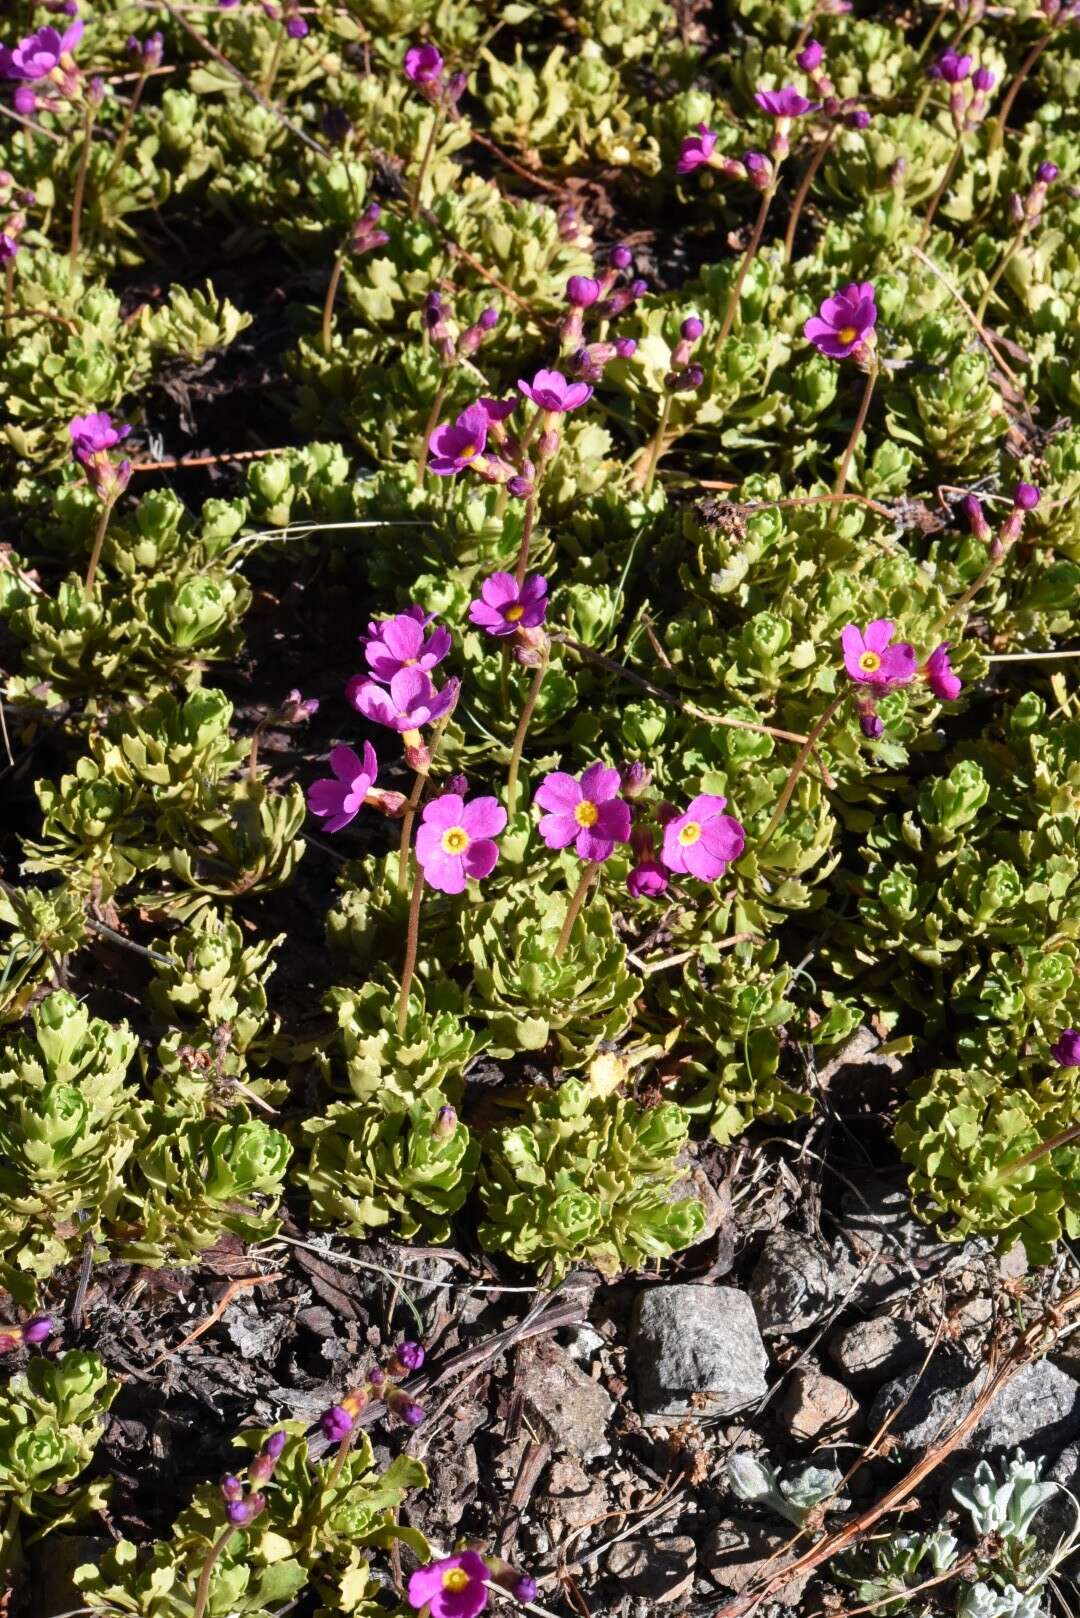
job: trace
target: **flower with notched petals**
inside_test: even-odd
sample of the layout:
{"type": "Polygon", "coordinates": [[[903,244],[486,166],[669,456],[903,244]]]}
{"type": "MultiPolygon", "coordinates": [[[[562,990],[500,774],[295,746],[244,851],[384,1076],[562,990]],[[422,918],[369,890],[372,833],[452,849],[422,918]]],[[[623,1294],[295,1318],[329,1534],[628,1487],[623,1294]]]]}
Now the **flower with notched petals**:
{"type": "Polygon", "coordinates": [[[519,391],[545,412],[554,413],[569,412],[585,404],[594,392],[591,386],[582,382],[570,382],[557,370],[540,369],[530,383],[520,378],[517,384],[519,391]]]}
{"type": "Polygon", "coordinates": [[[745,845],[745,832],[739,821],[723,813],[727,801],[724,796],[700,794],[693,799],[685,813],[665,823],[661,857],[665,867],[672,872],[691,875],[703,881],[715,881],[729,864],[740,857],[745,845]]]}
{"type": "Polygon", "coordinates": [[[469,621],[492,636],[503,637],[513,635],[520,630],[536,628],[544,622],[547,609],[547,579],[537,574],[527,576],[519,587],[512,574],[497,571],[482,582],[480,597],[470,602],[469,621]]]}
{"type": "Polygon", "coordinates": [[[916,659],[913,647],[905,642],[891,644],[895,625],[889,620],[875,620],[868,625],[864,635],[853,622],[844,628],[841,639],[846,671],[856,683],[869,685],[880,691],[910,683],[916,672],[916,659]]]}
{"type": "Polygon", "coordinates": [[[361,676],[354,677],[347,687],[348,699],[357,710],[370,720],[402,733],[415,730],[433,722],[450,711],[456,699],[460,683],[455,677],[438,691],[427,674],[418,669],[408,668],[392,676],[388,688],[361,676]]]}
{"type": "Polygon", "coordinates": [[[588,767],[579,779],[561,770],[549,773],[536,791],[534,802],[546,812],[539,822],[540,833],[549,848],[560,849],[573,843],[578,856],[585,861],[602,862],[609,857],[616,844],[630,839],[631,818],[629,806],[620,798],[621,780],[619,771],[598,762],[588,767]]]}
{"type": "Polygon", "coordinates": [[[804,325],[804,335],[823,355],[837,360],[845,358],[872,341],[877,315],[874,288],[871,283],[851,283],[821,304],[818,314],[809,318],[804,325]]]}
{"type": "Polygon", "coordinates": [[[491,795],[467,802],[458,794],[446,793],[431,800],[425,805],[416,838],[416,856],[427,882],[440,891],[451,894],[462,893],[468,879],[478,880],[489,875],[497,862],[498,850],[494,839],[506,828],[507,812],[491,795]]]}
{"type": "Polygon", "coordinates": [[[334,778],[317,780],[308,788],[307,803],[311,812],[324,818],[324,830],[333,833],[341,830],[356,817],[377,777],[378,761],[371,743],[365,743],[362,760],[351,747],[340,745],[331,750],[329,761],[334,778]]]}
{"type": "Polygon", "coordinates": [[[416,668],[425,673],[436,667],[449,653],[452,643],[450,632],[444,626],[436,626],[425,639],[425,623],[417,618],[414,611],[396,615],[373,627],[378,631],[366,639],[364,654],[373,679],[388,685],[394,675],[408,668],[416,668]]]}
{"type": "Polygon", "coordinates": [[[771,116],[779,118],[793,118],[802,116],[808,112],[820,110],[821,103],[812,103],[793,86],[786,86],[777,91],[756,91],[754,98],[760,108],[771,116]]]}

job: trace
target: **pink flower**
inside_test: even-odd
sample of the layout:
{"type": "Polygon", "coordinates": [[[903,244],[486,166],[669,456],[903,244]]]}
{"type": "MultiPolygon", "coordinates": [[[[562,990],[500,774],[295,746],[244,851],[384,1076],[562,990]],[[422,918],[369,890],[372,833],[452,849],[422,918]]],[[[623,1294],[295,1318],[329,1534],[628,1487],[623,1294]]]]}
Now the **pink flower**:
{"type": "Polygon", "coordinates": [[[460,682],[455,677],[438,691],[427,674],[416,668],[405,668],[391,677],[388,690],[383,686],[357,675],[347,686],[348,701],[366,718],[399,732],[417,730],[439,718],[450,710],[456,698],[460,682]]]}
{"type": "Polygon", "coordinates": [[[85,464],[90,464],[96,456],[102,454],[126,438],[130,431],[128,423],[115,428],[108,412],[92,412],[85,416],[73,418],[68,429],[75,457],[85,464]]]}
{"type": "Polygon", "coordinates": [[[484,449],[491,420],[487,409],[483,403],[474,403],[461,413],[452,424],[441,424],[434,429],[429,438],[428,470],[441,476],[457,474],[481,456],[484,449]]]}
{"type": "Polygon", "coordinates": [[[76,19],[62,34],[54,27],[46,26],[38,29],[36,33],[23,39],[13,48],[0,47],[0,76],[33,83],[47,77],[61,64],[61,59],[72,52],[83,35],[83,21],[76,19]]]}
{"type": "Polygon", "coordinates": [[[331,833],[339,832],[356,817],[376,779],[378,766],[377,756],[370,743],[365,743],[363,761],[349,746],[339,745],[330,751],[329,763],[335,779],[322,779],[315,782],[308,789],[307,801],[310,812],[325,817],[324,829],[331,833]]]}
{"type": "Polygon", "coordinates": [[[669,885],[667,873],[662,865],[652,856],[642,860],[632,868],[628,875],[626,884],[628,893],[634,898],[654,898],[664,893],[669,885]]]}
{"type": "Polygon", "coordinates": [[[484,411],[489,426],[497,424],[508,418],[517,407],[518,401],[514,396],[501,400],[487,397],[483,397],[477,402],[479,407],[484,411]]]}
{"type": "Polygon", "coordinates": [[[481,879],[489,874],[497,862],[498,850],[493,838],[505,830],[507,811],[491,796],[477,798],[467,803],[459,794],[447,793],[429,801],[422,813],[422,823],[416,835],[416,855],[428,884],[444,893],[457,894],[464,890],[466,879],[481,879]]]}
{"type": "Polygon", "coordinates": [[[482,1558],[475,1551],[468,1550],[449,1556],[416,1570],[410,1576],[408,1587],[408,1601],[415,1608],[429,1607],[432,1618],[474,1618],[486,1606],[488,1569],[482,1558]]]}
{"type": "Polygon", "coordinates": [[[701,793],[693,799],[686,812],[665,824],[662,851],[663,864],[672,872],[692,875],[704,881],[713,881],[722,874],[728,864],[740,857],[745,845],[745,833],[741,824],[731,816],[722,813],[727,801],[725,797],[701,793]]]}
{"type": "Polygon", "coordinates": [[[540,369],[530,383],[520,379],[517,384],[519,391],[546,412],[561,413],[576,409],[587,402],[593,391],[591,386],[582,382],[569,382],[559,371],[540,369]]]}
{"type": "Polygon", "coordinates": [[[365,658],[374,678],[387,685],[396,674],[407,668],[416,668],[424,673],[437,666],[449,653],[452,643],[451,635],[445,627],[437,626],[425,640],[423,621],[418,619],[412,610],[371,626],[376,632],[366,641],[365,658]]]}
{"type": "Polygon", "coordinates": [[[804,324],[804,335],[822,354],[834,359],[845,358],[867,341],[876,324],[877,314],[874,289],[872,283],[851,283],[822,303],[817,316],[810,317],[804,324]]]}
{"type": "Polygon", "coordinates": [[[437,47],[430,43],[409,48],[404,57],[404,74],[410,82],[422,84],[432,83],[441,76],[445,62],[437,47]]]}
{"type": "Polygon", "coordinates": [[[469,610],[469,621],[494,636],[503,637],[513,635],[519,630],[535,628],[544,622],[547,608],[547,582],[544,576],[536,574],[528,576],[519,587],[511,573],[497,572],[482,582],[480,598],[472,601],[469,610]]]}
{"type": "Polygon", "coordinates": [[[955,701],[962,688],[962,683],[951,667],[949,655],[950,643],[943,643],[933,651],[920,671],[923,675],[935,697],[942,701],[955,701]]]}
{"type": "Polygon", "coordinates": [[[786,86],[778,91],[755,91],[755,101],[761,109],[772,116],[779,118],[794,118],[819,109],[822,103],[812,103],[800,94],[794,86],[786,86]]]}
{"type": "Polygon", "coordinates": [[[908,643],[890,644],[895,626],[891,620],[875,620],[868,625],[864,635],[853,623],[844,628],[841,638],[846,670],[855,682],[872,685],[880,692],[892,687],[906,685],[913,679],[916,671],[916,659],[913,647],[908,643]]]}
{"type": "Polygon", "coordinates": [[[680,175],[690,173],[702,166],[707,166],[717,143],[717,135],[704,123],[699,123],[697,134],[684,137],[676,167],[676,173],[680,175]]]}
{"type": "Polygon", "coordinates": [[[1066,1029],[1059,1037],[1055,1044],[1050,1047],[1050,1053],[1058,1065],[1065,1067],[1080,1067],[1080,1030],[1066,1029]]]}
{"type": "Polygon", "coordinates": [[[535,794],[535,804],[548,811],[539,821],[539,830],[549,849],[560,849],[574,842],[576,854],[583,860],[602,862],[610,856],[616,843],[629,840],[631,821],[629,806],[619,797],[621,782],[619,771],[598,762],[588,767],[579,779],[559,770],[548,774],[535,794]]]}

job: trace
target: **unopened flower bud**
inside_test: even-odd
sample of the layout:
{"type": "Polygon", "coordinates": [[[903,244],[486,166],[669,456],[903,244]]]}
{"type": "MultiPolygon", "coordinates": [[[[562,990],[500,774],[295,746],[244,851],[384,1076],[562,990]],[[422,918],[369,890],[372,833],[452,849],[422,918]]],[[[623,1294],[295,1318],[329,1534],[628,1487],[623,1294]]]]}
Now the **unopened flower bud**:
{"type": "Polygon", "coordinates": [[[451,794],[464,797],[468,791],[468,780],[463,774],[455,774],[447,779],[440,791],[440,795],[451,794]]]}
{"type": "Polygon", "coordinates": [[[445,1105],[438,1109],[432,1128],[432,1133],[435,1138],[441,1140],[448,1140],[454,1136],[458,1126],[458,1120],[456,1111],[453,1106],[445,1105]]]}
{"type": "Polygon", "coordinates": [[[970,494],[964,497],[961,505],[969,524],[973,536],[983,542],[989,541],[991,534],[991,530],[981,503],[976,496],[970,494]]]}
{"type": "Polygon", "coordinates": [[[407,1396],[403,1391],[395,1387],[391,1387],[386,1391],[385,1401],[387,1408],[401,1420],[411,1427],[417,1427],[424,1421],[425,1413],[421,1405],[407,1396]]]}
{"type": "Polygon", "coordinates": [[[621,359],[629,359],[635,354],[638,345],[636,340],[631,338],[616,339],[614,344],[616,356],[621,359]]]}
{"type": "Polygon", "coordinates": [[[1015,226],[1022,224],[1026,214],[1025,199],[1020,193],[1014,192],[1009,197],[1007,207],[1009,220],[1015,226]]]}
{"type": "Polygon", "coordinates": [[[517,1580],[511,1592],[515,1599],[521,1603],[526,1604],[533,1602],[538,1592],[538,1587],[536,1579],[529,1575],[521,1575],[517,1580]]]}
{"type": "Polygon", "coordinates": [[[984,67],[979,67],[972,75],[972,85],[976,91],[985,94],[992,90],[996,82],[996,75],[990,70],[984,67]]]}
{"type": "Polygon", "coordinates": [[[334,1405],[324,1412],[320,1420],[320,1427],[323,1434],[331,1443],[341,1443],[353,1429],[354,1423],[353,1417],[341,1405],[334,1405]]]}
{"type": "Polygon", "coordinates": [[[820,42],[812,38],[808,42],[804,49],[796,55],[796,63],[807,73],[811,73],[821,66],[824,59],[824,49],[820,42]]]}
{"type": "Polygon", "coordinates": [[[854,130],[861,131],[869,127],[872,121],[870,112],[863,108],[853,108],[845,114],[845,121],[848,127],[854,130]]]}
{"type": "Polygon", "coordinates": [[[396,1346],[387,1368],[387,1374],[398,1377],[417,1372],[423,1367],[425,1360],[425,1350],[421,1344],[412,1340],[406,1340],[396,1346]]]}
{"type": "Polygon", "coordinates": [[[234,1502],[242,1499],[245,1491],[242,1481],[234,1475],[228,1473],[222,1480],[220,1486],[223,1499],[227,1502],[234,1502]]]}
{"type": "Polygon", "coordinates": [[[567,301],[576,308],[581,309],[589,307],[596,302],[600,295],[601,288],[598,280],[588,276],[574,275],[569,278],[566,288],[567,301]]]}
{"type": "Polygon", "coordinates": [[[37,1315],[30,1318],[22,1327],[22,1336],[25,1343],[31,1346],[36,1346],[44,1342],[55,1333],[55,1325],[53,1319],[47,1315],[37,1315]]]}
{"type": "Polygon", "coordinates": [[[535,492],[535,486],[533,481],[530,477],[522,475],[515,475],[509,479],[506,486],[508,491],[514,498],[527,499],[535,492]]]}
{"type": "Polygon", "coordinates": [[[642,761],[630,761],[619,766],[621,796],[632,802],[644,797],[652,782],[652,773],[642,761]]]}
{"type": "Polygon", "coordinates": [[[553,428],[548,428],[540,434],[537,443],[537,450],[539,458],[544,461],[551,460],[557,455],[561,442],[559,433],[553,428]]]}
{"type": "Polygon", "coordinates": [[[627,270],[633,264],[633,256],[630,248],[624,244],[617,244],[612,247],[609,256],[609,261],[616,270],[627,270]]]}
{"type": "Polygon", "coordinates": [[[743,157],[743,162],[747,175],[755,189],[763,191],[767,189],[772,182],[773,168],[771,161],[763,154],[755,152],[749,152],[743,157]]]}
{"type": "Polygon", "coordinates": [[[682,338],[687,341],[693,342],[700,338],[704,330],[704,323],[698,316],[690,316],[683,321],[680,329],[682,338]]]}
{"type": "Polygon", "coordinates": [[[880,738],[884,731],[883,722],[877,714],[869,710],[862,710],[859,716],[860,728],[862,733],[867,739],[876,740],[880,738]]]}
{"type": "Polygon", "coordinates": [[[497,326],[499,319],[499,310],[493,307],[486,307],[479,316],[477,323],[485,333],[492,331],[497,326]]]}
{"type": "Polygon", "coordinates": [[[1058,177],[1059,171],[1058,165],[1050,161],[1045,161],[1038,166],[1035,176],[1037,182],[1042,185],[1049,185],[1058,177]]]}
{"type": "Polygon", "coordinates": [[[1041,497],[1039,488],[1027,482],[1021,482],[1016,485],[1013,494],[1014,506],[1026,512],[1033,510],[1038,506],[1041,497]]]}

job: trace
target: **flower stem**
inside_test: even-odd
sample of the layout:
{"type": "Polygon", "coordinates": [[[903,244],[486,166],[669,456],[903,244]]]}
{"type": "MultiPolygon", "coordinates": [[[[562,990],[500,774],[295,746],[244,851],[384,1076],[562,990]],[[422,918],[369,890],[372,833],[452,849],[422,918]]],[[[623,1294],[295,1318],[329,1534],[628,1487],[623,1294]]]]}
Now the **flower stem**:
{"type": "Polygon", "coordinates": [[[352,1445],[353,1434],[350,1430],[339,1444],[338,1450],[323,1487],[324,1498],[332,1495],[339,1481],[348,1455],[352,1445]]]}
{"type": "Polygon", "coordinates": [[[84,117],[83,142],[74,186],[69,259],[69,284],[73,286],[75,281],[80,243],[81,218],[95,117],[95,109],[92,105],[87,107],[84,117]]]}
{"type": "Polygon", "coordinates": [[[1026,1167],[1066,1145],[1070,1144],[1080,1136],[1080,1124],[1075,1124],[1045,1141],[1035,1148],[1022,1156],[1003,1165],[997,1176],[998,1180],[1006,1178],[1018,1169],[1026,1167]]]}
{"type": "Polygon", "coordinates": [[[843,456],[834,491],[837,496],[844,493],[851,462],[864,429],[878,374],[878,367],[876,362],[868,372],[857,416],[843,456]]]}
{"type": "Polygon", "coordinates": [[[119,170],[135,116],[139,106],[149,73],[149,68],[144,66],[135,85],[117,140],[112,163],[108,172],[103,188],[107,190],[119,170]]]}
{"type": "Polygon", "coordinates": [[[792,259],[794,242],[797,228],[803,207],[817,174],[832,143],[837,127],[836,123],[831,123],[823,140],[819,143],[806,168],[793,202],[784,241],[784,262],[790,264],[792,259]]]}
{"type": "Polygon", "coordinates": [[[999,554],[991,557],[971,586],[953,603],[949,607],[937,623],[935,633],[939,630],[968,605],[980,591],[1004,560],[1013,547],[1009,544],[1003,546],[999,554]]]}
{"type": "Polygon", "coordinates": [[[343,270],[347,247],[343,245],[335,258],[328,284],[323,306],[321,336],[323,353],[328,356],[331,352],[332,338],[333,310],[337,292],[343,270]]]}
{"type": "Polygon", "coordinates": [[[436,392],[425,425],[417,458],[416,487],[422,487],[426,471],[429,452],[429,439],[437,424],[448,387],[448,378],[444,377],[436,392]]]}
{"type": "Polygon", "coordinates": [[[191,1618],[203,1618],[208,1604],[211,1578],[218,1560],[236,1531],[236,1525],[229,1524],[222,1532],[213,1544],[201,1571],[196,1588],[191,1618]]]}
{"type": "Polygon", "coordinates": [[[642,492],[646,497],[651,492],[658,464],[663,452],[664,440],[674,400],[674,394],[669,392],[665,396],[650,449],[649,456],[642,482],[642,492]]]}
{"type": "Polygon", "coordinates": [[[399,1039],[404,1037],[407,1025],[409,997],[417,958],[420,910],[424,884],[423,870],[417,860],[410,900],[407,929],[405,958],[402,973],[400,998],[397,1019],[397,1031],[399,1039]]]}
{"type": "Polygon", "coordinates": [[[1002,256],[988,281],[984,292],[975,312],[975,318],[980,325],[983,323],[989,302],[1003,274],[1024,241],[1028,230],[1028,222],[1026,219],[1002,256]]]}
{"type": "Polygon", "coordinates": [[[87,601],[92,597],[101,551],[116,497],[112,496],[103,501],[84,584],[84,594],[87,601]]]}
{"type": "Polygon", "coordinates": [[[507,779],[507,810],[508,820],[512,820],[516,809],[518,774],[527,732],[549,663],[550,651],[545,647],[536,670],[520,716],[512,747],[507,779]]]}
{"type": "Polygon", "coordinates": [[[279,68],[284,40],[280,35],[275,42],[271,56],[266,76],[261,87],[264,96],[269,97],[273,88],[279,68]]]}
{"type": "Polygon", "coordinates": [[[404,810],[399,848],[398,888],[400,892],[404,892],[407,884],[407,865],[413,827],[417,810],[427,777],[419,771],[415,774],[411,791],[404,810]]]}
{"type": "Polygon", "coordinates": [[[782,818],[792,796],[799,778],[803,772],[818,740],[849,694],[845,687],[829,704],[811,730],[793,765],[769,822],[756,848],[759,854],[770,841],[782,818]]]}
{"type": "Polygon", "coordinates": [[[554,952],[554,959],[559,960],[564,953],[570,938],[575,923],[581,910],[588,888],[598,869],[596,862],[588,862],[584,866],[579,882],[569,902],[565,918],[554,952]]]}
{"type": "Polygon", "coordinates": [[[4,308],[3,321],[5,337],[9,339],[12,335],[12,330],[14,307],[14,259],[9,259],[5,265],[4,294],[4,308]]]}
{"type": "Polygon", "coordinates": [[[434,112],[431,128],[422,155],[415,182],[410,208],[410,218],[414,221],[418,219],[421,203],[421,197],[423,186],[443,120],[443,111],[439,109],[434,112]]]}
{"type": "MultiPolygon", "coordinates": [[[[1032,47],[1009,87],[1002,100],[997,116],[994,121],[987,152],[988,156],[997,151],[1003,143],[1005,130],[1013,106],[1023,84],[1037,63],[1040,56],[1050,43],[1054,33],[1052,28],[1032,47]]],[[[995,193],[997,188],[995,179],[994,188],[995,193]]]]}
{"type": "Polygon", "coordinates": [[[723,344],[730,332],[739,307],[743,285],[751,263],[759,247],[767,217],[776,188],[775,184],[762,194],[758,214],[749,243],[732,287],[720,332],[717,340],[718,346],[723,344]]]}
{"type": "Polygon", "coordinates": [[[527,567],[536,511],[536,496],[535,492],[526,499],[525,506],[523,530],[517,559],[515,564],[514,577],[516,584],[520,587],[524,580],[527,567]]]}
{"type": "Polygon", "coordinates": [[[942,178],[932,198],[925,216],[921,233],[916,245],[919,250],[924,247],[929,236],[937,209],[952,179],[962,151],[963,137],[959,136],[942,178]]]}

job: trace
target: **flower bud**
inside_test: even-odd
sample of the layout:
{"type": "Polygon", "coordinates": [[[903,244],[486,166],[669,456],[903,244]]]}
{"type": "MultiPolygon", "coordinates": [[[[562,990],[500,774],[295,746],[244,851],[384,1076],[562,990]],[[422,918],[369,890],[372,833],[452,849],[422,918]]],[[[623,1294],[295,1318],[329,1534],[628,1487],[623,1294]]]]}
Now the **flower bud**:
{"type": "Polygon", "coordinates": [[[618,270],[628,269],[633,264],[633,256],[629,247],[624,244],[617,244],[610,250],[609,259],[612,266],[618,270]]]}
{"type": "Polygon", "coordinates": [[[693,342],[700,338],[704,330],[704,323],[698,316],[690,316],[683,321],[680,329],[682,339],[693,342]]]}
{"type": "Polygon", "coordinates": [[[439,1140],[448,1140],[452,1138],[458,1128],[458,1120],[456,1110],[451,1105],[443,1105],[439,1110],[434,1121],[432,1129],[433,1136],[439,1140]]]}
{"type": "Polygon", "coordinates": [[[533,481],[530,477],[522,475],[515,475],[509,479],[506,486],[509,492],[514,498],[527,499],[535,492],[535,486],[533,481]]]}
{"type": "Polygon", "coordinates": [[[996,75],[989,69],[980,66],[972,75],[972,84],[975,90],[984,94],[992,90],[996,82],[996,75]]]}
{"type": "Polygon", "coordinates": [[[540,460],[547,461],[553,459],[558,452],[561,442],[559,433],[553,428],[549,428],[541,433],[537,442],[537,450],[540,460]]]}
{"type": "Polygon", "coordinates": [[[515,1599],[521,1603],[526,1604],[533,1602],[538,1592],[538,1587],[536,1579],[529,1575],[521,1575],[517,1580],[511,1592],[515,1599]]]}
{"type": "Polygon", "coordinates": [[[1057,1065],[1068,1068],[1080,1067],[1080,1032],[1072,1029],[1066,1029],[1059,1037],[1055,1044],[1050,1047],[1050,1053],[1057,1065]]]}
{"type": "Polygon", "coordinates": [[[632,357],[636,351],[638,345],[636,340],[631,338],[616,339],[614,344],[616,356],[621,359],[628,359],[632,357]]]}
{"type": "Polygon", "coordinates": [[[228,1474],[222,1479],[220,1487],[223,1498],[226,1502],[234,1502],[242,1499],[245,1491],[243,1484],[239,1478],[232,1474],[228,1474]]]}
{"type": "Polygon", "coordinates": [[[876,740],[880,738],[884,730],[883,722],[877,714],[870,710],[862,710],[859,716],[860,728],[863,735],[866,739],[876,740]]]}
{"type": "Polygon", "coordinates": [[[773,173],[773,167],[771,161],[763,154],[756,152],[750,152],[744,155],[743,161],[747,175],[752,185],[759,191],[767,190],[772,183],[773,173]]]}
{"type": "Polygon", "coordinates": [[[333,1405],[320,1417],[320,1427],[323,1434],[331,1443],[341,1443],[353,1429],[354,1423],[353,1417],[340,1405],[333,1405]]]}
{"type": "Polygon", "coordinates": [[[385,1400],[387,1408],[410,1427],[417,1427],[424,1421],[425,1413],[422,1406],[394,1386],[386,1391],[385,1400]]]}
{"type": "Polygon", "coordinates": [[[981,541],[986,542],[991,538],[991,532],[981,502],[972,494],[967,494],[961,504],[973,535],[981,541]]]}
{"type": "Polygon", "coordinates": [[[845,114],[845,121],[848,127],[858,131],[865,130],[872,123],[871,114],[865,108],[854,108],[845,114]]]}
{"type": "Polygon", "coordinates": [[[582,309],[589,307],[599,299],[601,289],[599,281],[591,277],[579,275],[569,277],[566,288],[567,301],[575,308],[582,309]]]}
{"type": "Polygon", "coordinates": [[[387,1375],[400,1377],[417,1372],[423,1367],[425,1360],[425,1350],[421,1344],[412,1340],[406,1340],[396,1346],[387,1367],[387,1375]]]}
{"type": "Polygon", "coordinates": [[[824,59],[824,49],[820,42],[815,39],[810,39],[804,49],[796,55],[796,61],[798,66],[808,73],[812,73],[821,66],[824,59]]]}
{"type": "Polygon", "coordinates": [[[645,795],[652,783],[652,773],[642,761],[630,761],[619,766],[621,796],[632,803],[645,795]]]}
{"type": "Polygon", "coordinates": [[[1037,182],[1042,185],[1049,185],[1058,177],[1059,171],[1058,165],[1050,161],[1045,161],[1038,166],[1035,176],[1037,182]]]}
{"type": "Polygon", "coordinates": [[[1025,511],[1032,511],[1038,506],[1041,496],[1038,488],[1028,482],[1019,482],[1013,492],[1013,501],[1016,508],[1025,511]]]}
{"type": "Polygon", "coordinates": [[[1008,216],[1011,223],[1015,226],[1022,224],[1026,215],[1025,200],[1021,193],[1014,192],[1009,197],[1007,207],[1008,216]]]}
{"type": "Polygon", "coordinates": [[[36,1346],[42,1343],[55,1333],[55,1326],[51,1317],[47,1315],[38,1315],[30,1318],[22,1327],[22,1338],[25,1343],[32,1346],[36,1346]]]}
{"type": "Polygon", "coordinates": [[[499,322],[499,310],[493,307],[486,307],[479,316],[477,323],[485,333],[492,331],[499,322]]]}

